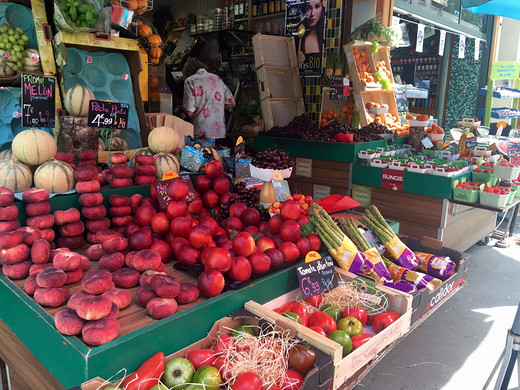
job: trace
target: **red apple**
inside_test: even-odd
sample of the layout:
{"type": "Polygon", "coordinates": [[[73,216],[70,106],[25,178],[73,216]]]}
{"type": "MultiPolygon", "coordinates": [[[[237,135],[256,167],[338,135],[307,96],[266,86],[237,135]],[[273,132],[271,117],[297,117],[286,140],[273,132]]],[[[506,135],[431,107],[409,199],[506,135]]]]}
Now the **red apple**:
{"type": "Polygon", "coordinates": [[[274,241],[272,239],[265,236],[261,236],[256,242],[256,246],[260,252],[264,252],[266,250],[270,248],[275,248],[276,250],[276,245],[274,241]]]}
{"type": "Polygon", "coordinates": [[[234,203],[230,205],[229,211],[229,215],[232,217],[236,217],[240,218],[242,213],[247,207],[244,203],[234,203]]]}
{"type": "Polygon", "coordinates": [[[213,297],[219,295],[223,291],[225,284],[225,279],[223,275],[220,271],[214,270],[208,270],[199,275],[197,283],[199,288],[200,292],[207,297],[213,297]]]}
{"type": "Polygon", "coordinates": [[[269,228],[273,234],[278,234],[282,223],[283,223],[283,220],[281,216],[277,214],[276,214],[270,218],[268,222],[269,228]]]}
{"type": "Polygon", "coordinates": [[[177,237],[188,237],[192,227],[192,221],[191,217],[178,217],[171,222],[171,230],[173,234],[177,237]]]}
{"type": "Polygon", "coordinates": [[[223,175],[224,170],[222,165],[220,161],[216,160],[215,160],[208,162],[205,166],[205,172],[207,176],[211,179],[215,178],[219,176],[223,175]]]}
{"type": "Polygon", "coordinates": [[[193,214],[197,214],[201,212],[203,206],[201,198],[196,198],[187,205],[187,209],[189,213],[193,214]]]}
{"type": "Polygon", "coordinates": [[[274,269],[281,266],[282,265],[284,261],[284,257],[281,251],[277,249],[273,248],[268,248],[264,253],[270,257],[271,261],[271,269],[274,269]]]}
{"type": "Polygon", "coordinates": [[[227,273],[230,279],[237,281],[245,281],[250,279],[252,275],[252,268],[251,264],[248,259],[242,256],[232,257],[232,263],[231,267],[227,273]]]}
{"type": "Polygon", "coordinates": [[[266,254],[261,252],[256,252],[248,257],[252,267],[253,274],[257,275],[261,275],[266,274],[269,270],[271,266],[271,261],[270,257],[266,254]]]}
{"type": "Polygon", "coordinates": [[[151,226],[153,231],[157,234],[163,236],[167,234],[170,230],[170,219],[167,214],[163,212],[159,212],[154,215],[151,220],[151,226]]]}
{"type": "Polygon", "coordinates": [[[228,271],[231,267],[232,263],[232,259],[229,250],[223,249],[224,248],[215,247],[210,250],[206,255],[205,264],[205,269],[207,270],[214,269],[219,271],[224,272],[228,271]]]}
{"type": "Polygon", "coordinates": [[[188,245],[189,245],[189,241],[184,237],[176,237],[172,239],[171,243],[171,247],[174,255],[177,256],[179,251],[183,246],[188,245]]]}
{"type": "Polygon", "coordinates": [[[298,247],[300,254],[299,258],[304,258],[311,249],[310,248],[310,244],[308,239],[306,238],[308,237],[301,237],[297,240],[296,245],[298,247]]]}
{"type": "Polygon", "coordinates": [[[186,203],[182,200],[173,200],[168,203],[166,210],[166,213],[171,220],[183,216],[185,216],[188,210],[188,207],[186,203]]]}
{"type": "Polygon", "coordinates": [[[300,238],[301,234],[301,229],[299,224],[294,220],[287,220],[282,223],[280,230],[280,236],[284,242],[289,241],[294,243],[300,238]]]}
{"type": "Polygon", "coordinates": [[[228,217],[221,222],[221,227],[228,233],[234,230],[238,232],[242,231],[243,229],[243,224],[241,220],[239,218],[235,217],[228,217]]]}
{"type": "Polygon", "coordinates": [[[194,184],[195,188],[198,192],[202,194],[207,191],[211,188],[211,179],[206,175],[200,175],[195,178],[194,184]]]}
{"type": "Polygon", "coordinates": [[[130,249],[134,251],[138,251],[150,248],[153,243],[152,233],[147,229],[140,229],[132,234],[128,239],[128,245],[130,249]]]}
{"type": "Polygon", "coordinates": [[[254,239],[250,233],[246,232],[239,232],[232,240],[232,248],[238,257],[239,256],[249,257],[254,251],[255,247],[255,243],[254,239]]]}
{"type": "Polygon", "coordinates": [[[260,213],[257,209],[248,207],[242,213],[240,217],[245,226],[251,226],[249,225],[257,226],[259,225],[261,221],[261,217],[260,213]]]}
{"type": "Polygon", "coordinates": [[[244,231],[246,231],[253,235],[256,234],[260,235],[261,234],[260,231],[257,226],[251,225],[245,227],[244,231]]]}
{"type": "Polygon", "coordinates": [[[215,192],[220,195],[222,195],[228,192],[229,192],[230,187],[228,179],[224,176],[222,175],[215,177],[212,181],[212,187],[215,192]]]}
{"type": "Polygon", "coordinates": [[[197,249],[201,249],[204,247],[209,245],[212,240],[211,232],[209,228],[203,225],[198,225],[193,227],[190,232],[188,238],[189,241],[192,246],[197,249]]]}
{"type": "Polygon", "coordinates": [[[220,196],[219,203],[221,206],[224,205],[228,205],[231,203],[231,199],[236,198],[237,198],[237,195],[230,192],[227,192],[220,196]]]}
{"type": "Polygon", "coordinates": [[[209,190],[202,194],[202,202],[204,207],[208,209],[214,208],[218,205],[219,201],[219,196],[216,192],[212,190],[209,190]]]}
{"type": "Polygon", "coordinates": [[[286,200],[282,205],[280,212],[281,217],[288,220],[292,220],[297,221],[301,214],[301,208],[297,201],[291,200],[286,200]]]}
{"type": "Polygon", "coordinates": [[[196,249],[189,245],[184,245],[186,246],[181,247],[176,257],[178,262],[182,264],[189,265],[193,265],[199,262],[200,258],[200,252],[196,249]]]}
{"type": "Polygon", "coordinates": [[[282,253],[284,258],[284,261],[290,263],[296,262],[299,258],[300,256],[300,252],[298,248],[295,243],[291,242],[284,242],[279,248],[279,249],[282,253]]]}
{"type": "Polygon", "coordinates": [[[209,215],[210,216],[204,217],[199,219],[199,225],[202,225],[207,227],[210,229],[212,237],[216,237],[219,226],[216,220],[209,215]]]}
{"type": "Polygon", "coordinates": [[[308,238],[310,246],[310,249],[313,251],[319,251],[321,247],[322,243],[320,238],[316,233],[312,233],[306,238],[308,238]]]}
{"type": "Polygon", "coordinates": [[[165,263],[169,261],[172,255],[172,249],[170,245],[165,241],[161,240],[158,240],[154,242],[153,243],[150,247],[151,250],[157,252],[161,257],[162,262],[165,263]]]}
{"type": "Polygon", "coordinates": [[[189,192],[189,188],[187,183],[181,178],[176,178],[169,183],[167,188],[167,192],[168,196],[174,200],[180,200],[185,199],[189,192]]]}
{"type": "MultiPolygon", "coordinates": [[[[143,227],[144,226],[149,226],[153,217],[156,213],[156,210],[153,206],[149,205],[145,205],[139,207],[134,218],[136,223],[143,227]]],[[[144,198],[147,199],[152,199],[150,198],[144,198]]]]}

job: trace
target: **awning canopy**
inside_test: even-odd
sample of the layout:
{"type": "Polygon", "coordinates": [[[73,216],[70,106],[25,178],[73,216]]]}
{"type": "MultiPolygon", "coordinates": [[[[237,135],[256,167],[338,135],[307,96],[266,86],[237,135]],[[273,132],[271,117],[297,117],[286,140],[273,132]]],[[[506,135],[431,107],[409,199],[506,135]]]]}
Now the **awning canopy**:
{"type": "Polygon", "coordinates": [[[515,19],[520,20],[520,0],[462,0],[462,7],[470,10],[476,14],[487,14],[491,15],[507,17],[515,19]]]}

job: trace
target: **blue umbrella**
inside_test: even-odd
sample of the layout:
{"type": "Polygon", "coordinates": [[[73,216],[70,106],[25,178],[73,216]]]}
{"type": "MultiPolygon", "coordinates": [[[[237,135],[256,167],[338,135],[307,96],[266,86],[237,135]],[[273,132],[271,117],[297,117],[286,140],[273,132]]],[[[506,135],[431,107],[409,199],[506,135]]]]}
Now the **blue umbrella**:
{"type": "Polygon", "coordinates": [[[520,20],[520,0],[462,0],[462,7],[470,10],[476,14],[486,14],[498,16],[502,16],[520,20]]]}

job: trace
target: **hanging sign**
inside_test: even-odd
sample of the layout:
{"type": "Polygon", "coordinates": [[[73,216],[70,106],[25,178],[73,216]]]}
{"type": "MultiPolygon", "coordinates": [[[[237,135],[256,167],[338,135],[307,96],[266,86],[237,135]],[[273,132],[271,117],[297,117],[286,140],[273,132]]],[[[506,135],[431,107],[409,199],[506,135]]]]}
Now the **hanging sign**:
{"type": "Polygon", "coordinates": [[[126,129],[128,124],[129,106],[127,103],[119,103],[100,100],[90,100],[89,103],[88,116],[87,123],[89,127],[107,128],[114,129],[126,129]]]}
{"type": "Polygon", "coordinates": [[[465,55],[465,46],[466,38],[464,35],[460,35],[459,41],[458,58],[464,59],[465,55]]]}
{"type": "Polygon", "coordinates": [[[55,128],[55,77],[31,75],[33,74],[22,73],[21,78],[22,87],[21,100],[21,104],[23,112],[22,119],[22,127],[38,127],[55,128]]]}
{"type": "Polygon", "coordinates": [[[419,22],[417,29],[416,51],[417,52],[423,53],[424,35],[425,25],[420,23],[419,22]]]}
{"type": "Polygon", "coordinates": [[[446,31],[444,30],[440,30],[439,49],[439,56],[443,56],[445,47],[446,37],[446,31]]]}
{"type": "Polygon", "coordinates": [[[478,61],[480,56],[480,40],[479,38],[475,38],[474,58],[475,61],[478,61]]]}
{"type": "Polygon", "coordinates": [[[331,256],[320,258],[318,253],[310,251],[307,257],[309,257],[315,254],[315,259],[311,261],[306,260],[305,264],[297,267],[297,274],[302,295],[304,299],[317,295],[323,292],[331,290],[338,286],[338,280],[335,274],[334,263],[331,256]]]}

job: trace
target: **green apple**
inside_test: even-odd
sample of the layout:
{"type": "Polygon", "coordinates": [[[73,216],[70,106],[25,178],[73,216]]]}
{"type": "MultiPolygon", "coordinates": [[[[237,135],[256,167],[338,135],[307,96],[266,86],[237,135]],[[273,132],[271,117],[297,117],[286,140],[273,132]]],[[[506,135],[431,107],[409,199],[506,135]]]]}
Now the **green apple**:
{"type": "Polygon", "coordinates": [[[352,341],[348,333],[342,330],[336,330],[332,332],[331,332],[328,337],[332,340],[338,343],[342,346],[343,350],[343,356],[345,356],[352,352],[352,341]]]}
{"type": "Polygon", "coordinates": [[[188,384],[192,382],[192,380],[194,373],[194,369],[192,363],[188,359],[181,357],[174,357],[166,362],[163,374],[161,380],[168,388],[183,389],[188,386],[188,384]]]}
{"type": "Polygon", "coordinates": [[[219,371],[216,367],[207,365],[199,368],[195,373],[193,377],[193,382],[203,384],[206,390],[219,390],[222,383],[221,377],[219,371]]]}
{"type": "Polygon", "coordinates": [[[363,326],[361,322],[356,318],[351,316],[347,316],[337,321],[337,327],[339,330],[343,330],[347,332],[350,337],[363,333],[363,326]]]}

